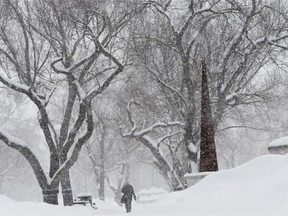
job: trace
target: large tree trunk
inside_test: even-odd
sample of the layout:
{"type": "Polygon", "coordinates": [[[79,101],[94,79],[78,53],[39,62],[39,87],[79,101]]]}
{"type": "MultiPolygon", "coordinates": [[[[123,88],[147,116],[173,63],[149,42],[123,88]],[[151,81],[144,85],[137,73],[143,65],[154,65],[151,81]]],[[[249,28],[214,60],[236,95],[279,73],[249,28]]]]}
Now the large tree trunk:
{"type": "Polygon", "coordinates": [[[211,171],[218,171],[218,167],[216,150],[214,136],[214,126],[212,117],[211,104],[209,93],[208,80],[206,66],[204,59],[202,62],[202,88],[201,111],[201,131],[200,154],[200,172],[211,171]]]}
{"type": "Polygon", "coordinates": [[[194,169],[193,169],[190,163],[197,164],[197,151],[194,143],[193,142],[193,112],[192,110],[187,113],[185,126],[184,130],[185,130],[184,136],[185,150],[186,154],[182,156],[186,158],[183,159],[183,171],[186,173],[190,173],[198,171],[194,169]]]}
{"type": "Polygon", "coordinates": [[[51,186],[47,187],[44,191],[44,189],[42,190],[43,198],[43,202],[50,204],[57,205],[58,205],[58,198],[59,190],[59,186],[51,186]]]}
{"type": "Polygon", "coordinates": [[[188,160],[183,162],[184,166],[184,170],[182,170],[186,173],[189,173],[198,171],[197,166],[198,161],[197,160],[197,152],[196,147],[194,142],[193,144],[193,126],[195,119],[194,120],[195,108],[194,102],[195,100],[195,92],[196,88],[195,84],[191,78],[191,70],[189,62],[189,54],[185,53],[181,41],[181,37],[179,37],[177,41],[177,45],[181,55],[182,65],[183,69],[182,73],[184,85],[187,90],[188,100],[188,105],[186,114],[185,119],[185,126],[184,131],[185,129],[184,138],[184,143],[186,148],[188,160]]]}
{"type": "MultiPolygon", "coordinates": [[[[73,198],[71,182],[70,177],[69,170],[67,169],[65,169],[61,175],[60,180],[61,188],[62,192],[63,202],[64,206],[69,206],[73,204],[73,198]]],[[[66,155],[62,155],[61,158],[61,164],[62,164],[67,160],[67,156],[66,155]]]]}
{"type": "Polygon", "coordinates": [[[69,170],[65,170],[62,175],[61,178],[61,185],[63,201],[64,206],[69,206],[73,204],[73,199],[72,188],[70,178],[69,170]]]}
{"type": "MultiPolygon", "coordinates": [[[[64,144],[67,138],[69,129],[71,116],[72,116],[73,108],[77,94],[77,89],[76,91],[75,85],[72,85],[73,81],[71,77],[68,77],[69,88],[69,92],[66,109],[61,127],[59,141],[59,151],[61,152],[63,149],[64,144]]],[[[63,202],[64,206],[68,206],[73,204],[73,197],[71,184],[69,170],[65,170],[62,175],[61,178],[60,182],[62,191],[63,202]]],[[[67,154],[62,154],[61,157],[61,164],[63,164],[67,159],[67,154]]]]}

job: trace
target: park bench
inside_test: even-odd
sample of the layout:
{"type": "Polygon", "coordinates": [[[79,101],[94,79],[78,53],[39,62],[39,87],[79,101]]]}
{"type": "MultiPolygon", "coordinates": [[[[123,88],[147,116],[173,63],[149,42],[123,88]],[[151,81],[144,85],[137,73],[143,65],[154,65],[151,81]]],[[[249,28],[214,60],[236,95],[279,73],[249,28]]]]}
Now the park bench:
{"type": "Polygon", "coordinates": [[[287,136],[285,137],[281,137],[272,141],[268,146],[268,151],[272,154],[277,154],[284,155],[288,153],[288,138],[287,136]]]}
{"type": "Polygon", "coordinates": [[[81,193],[79,194],[78,194],[77,198],[74,199],[73,204],[78,204],[86,206],[88,204],[90,204],[92,208],[97,209],[96,204],[97,203],[92,202],[92,198],[91,194],[87,193],[81,193]]]}

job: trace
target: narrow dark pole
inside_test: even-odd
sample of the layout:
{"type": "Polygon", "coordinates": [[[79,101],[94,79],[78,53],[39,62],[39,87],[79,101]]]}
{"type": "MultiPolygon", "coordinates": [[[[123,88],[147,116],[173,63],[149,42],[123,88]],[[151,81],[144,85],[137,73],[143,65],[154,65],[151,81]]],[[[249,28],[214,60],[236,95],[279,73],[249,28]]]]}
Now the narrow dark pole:
{"type": "Polygon", "coordinates": [[[204,58],[202,61],[202,77],[201,110],[201,131],[200,154],[200,172],[213,171],[218,171],[218,167],[216,150],[214,136],[214,126],[212,117],[211,104],[209,93],[207,70],[206,64],[204,58]]]}

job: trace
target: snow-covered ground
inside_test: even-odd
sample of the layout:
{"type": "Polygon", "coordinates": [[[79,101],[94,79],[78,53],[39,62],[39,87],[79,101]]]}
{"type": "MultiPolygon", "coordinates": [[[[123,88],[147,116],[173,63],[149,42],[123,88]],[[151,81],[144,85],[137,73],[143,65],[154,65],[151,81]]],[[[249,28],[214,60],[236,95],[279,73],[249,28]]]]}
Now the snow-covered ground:
{"type": "MultiPolygon", "coordinates": [[[[288,156],[276,155],[266,155],[257,158],[243,165],[233,169],[220,171],[207,177],[194,186],[183,191],[160,195],[156,203],[143,205],[133,203],[132,211],[131,215],[200,215],[204,214],[209,215],[288,215],[288,156]]],[[[4,196],[0,196],[0,215],[92,215],[126,215],[124,207],[121,207],[111,201],[103,202],[97,201],[98,210],[87,207],[81,206],[64,207],[62,206],[53,206],[42,203],[20,202],[16,202],[4,196]]]]}

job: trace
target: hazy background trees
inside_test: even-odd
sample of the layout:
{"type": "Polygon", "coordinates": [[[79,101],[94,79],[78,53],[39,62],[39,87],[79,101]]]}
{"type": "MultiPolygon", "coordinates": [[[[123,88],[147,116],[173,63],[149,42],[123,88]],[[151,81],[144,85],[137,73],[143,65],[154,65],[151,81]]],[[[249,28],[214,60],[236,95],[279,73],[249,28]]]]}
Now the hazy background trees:
{"type": "MultiPolygon", "coordinates": [[[[267,107],[278,85],[269,80],[270,74],[269,69],[273,63],[281,59],[280,55],[285,49],[287,34],[286,30],[287,24],[285,17],[285,6],[279,1],[272,2],[260,1],[249,1],[244,3],[239,1],[177,1],[167,2],[151,2],[149,9],[145,15],[137,20],[137,25],[131,30],[133,39],[130,45],[136,59],[134,63],[138,70],[148,73],[147,78],[155,84],[149,83],[149,93],[154,92],[153,96],[157,94],[157,99],[161,98],[160,115],[167,115],[166,120],[170,118],[185,123],[185,132],[183,138],[186,148],[182,148],[182,163],[183,173],[198,170],[200,127],[200,110],[201,58],[205,58],[207,62],[215,129],[221,129],[221,125],[229,119],[235,109],[241,106],[243,110],[257,109],[260,113],[259,107],[267,107]]],[[[146,95],[142,99],[148,107],[146,95]]],[[[156,110],[153,106],[155,102],[151,106],[152,112],[156,110]]],[[[141,101],[141,94],[136,100],[141,101]]]]}

